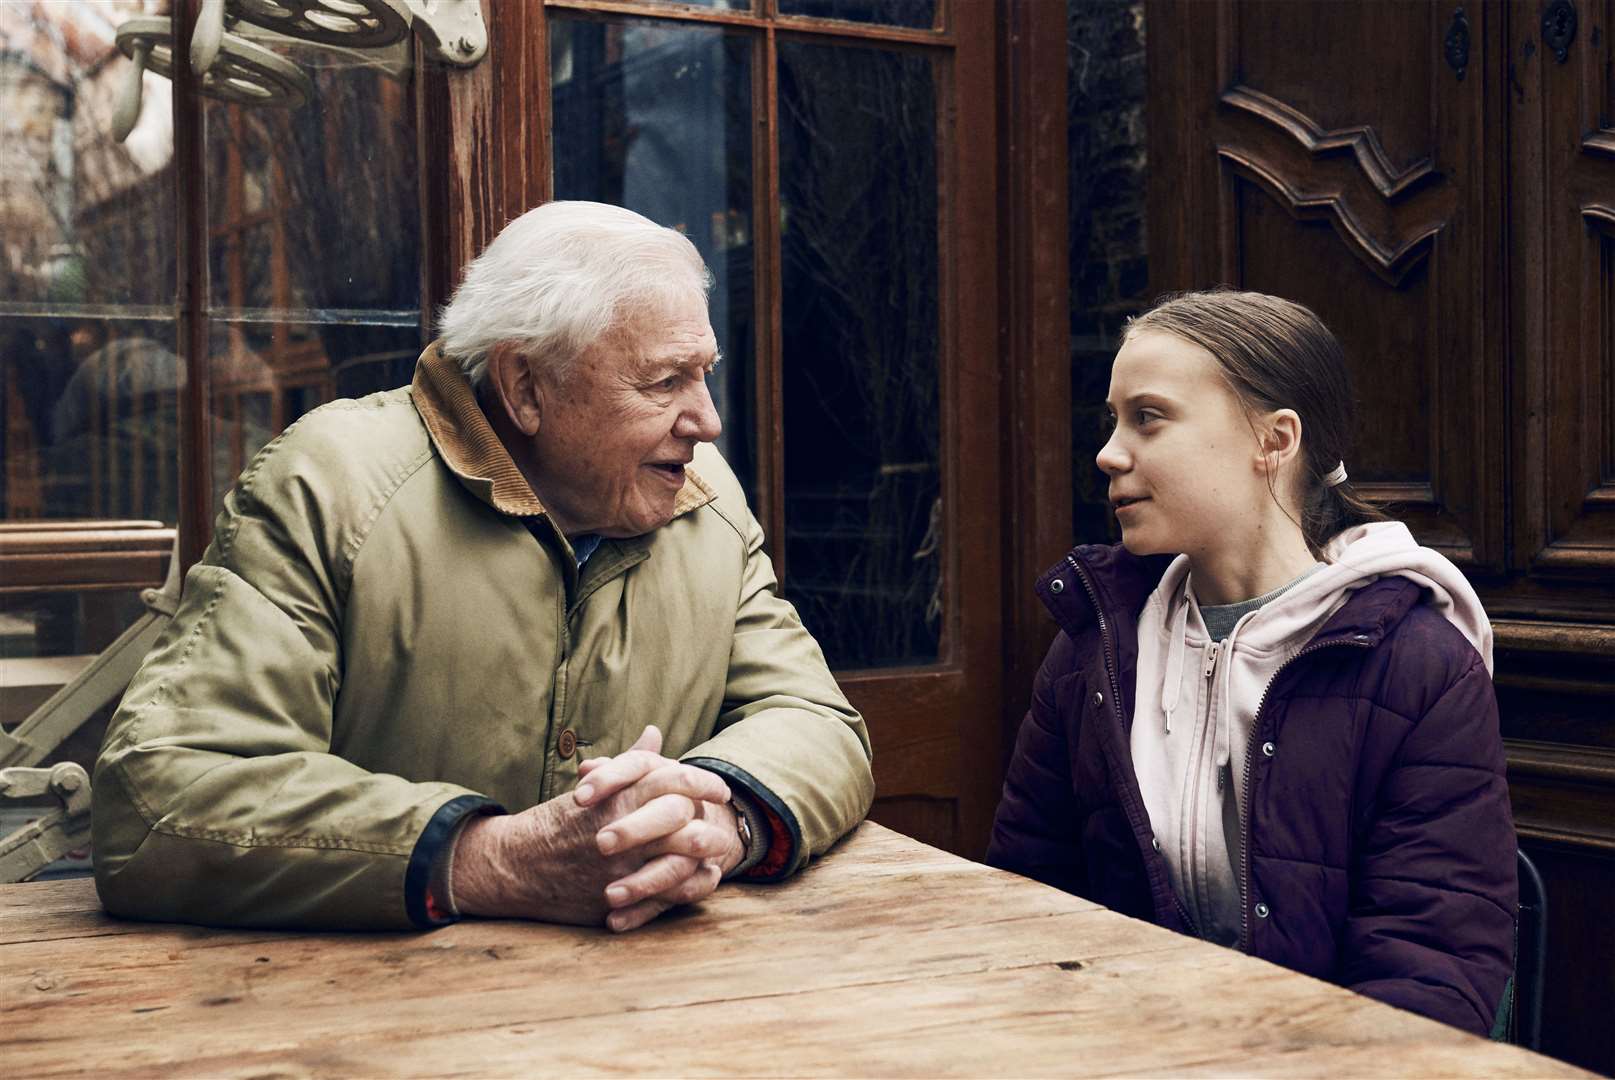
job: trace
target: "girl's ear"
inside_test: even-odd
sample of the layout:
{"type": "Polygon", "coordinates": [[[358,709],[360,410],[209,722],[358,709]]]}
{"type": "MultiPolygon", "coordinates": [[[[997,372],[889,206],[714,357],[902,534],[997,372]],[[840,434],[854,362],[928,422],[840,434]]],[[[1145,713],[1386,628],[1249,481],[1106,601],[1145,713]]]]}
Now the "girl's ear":
{"type": "Polygon", "coordinates": [[[492,348],[487,361],[487,380],[495,398],[514,426],[526,436],[531,437],[539,430],[541,411],[541,393],[528,358],[511,343],[499,343],[492,348]]]}
{"type": "Polygon", "coordinates": [[[1263,418],[1258,429],[1259,452],[1257,466],[1258,470],[1275,477],[1297,458],[1301,449],[1302,426],[1299,416],[1293,409],[1278,409],[1263,418]]]}

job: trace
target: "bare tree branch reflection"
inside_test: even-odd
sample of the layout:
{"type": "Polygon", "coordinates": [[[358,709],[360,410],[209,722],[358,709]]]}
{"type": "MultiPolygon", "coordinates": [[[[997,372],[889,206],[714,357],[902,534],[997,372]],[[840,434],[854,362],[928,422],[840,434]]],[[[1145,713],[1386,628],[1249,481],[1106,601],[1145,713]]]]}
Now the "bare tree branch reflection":
{"type": "Polygon", "coordinates": [[[937,657],[942,621],[939,394],[938,217],[934,86],[930,60],[919,54],[782,42],[779,56],[787,557],[786,592],[839,668],[926,662],[937,657]]]}

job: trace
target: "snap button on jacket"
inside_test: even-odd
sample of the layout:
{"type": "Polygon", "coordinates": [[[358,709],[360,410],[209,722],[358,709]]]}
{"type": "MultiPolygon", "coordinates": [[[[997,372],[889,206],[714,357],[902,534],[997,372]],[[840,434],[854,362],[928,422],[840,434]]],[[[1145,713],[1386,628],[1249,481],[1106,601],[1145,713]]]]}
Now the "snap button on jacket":
{"type": "MultiPolygon", "coordinates": [[[[1257,956],[1479,1034],[1489,1032],[1512,961],[1516,847],[1495,696],[1482,659],[1460,632],[1421,601],[1422,590],[1406,578],[1384,578],[1356,592],[1270,686],[1251,738],[1265,752],[1251,755],[1248,845],[1242,876],[1249,907],[1240,947],[1257,956]]],[[[1135,557],[1119,546],[1080,546],[1039,581],[1039,593],[1062,628],[1041,667],[1005,783],[987,856],[988,862],[1185,933],[1195,932],[1172,890],[1165,860],[1157,850],[1132,765],[1129,743],[1137,654],[1137,616],[1171,559],[1135,557]],[[1045,586],[1055,575],[1082,580],[1058,595],[1045,586]]]]}
{"type": "Polygon", "coordinates": [[[580,758],[620,753],[651,723],[663,730],[665,752],[747,784],[791,833],[784,874],[799,868],[863,818],[873,797],[868,735],[791,606],[781,598],[741,488],[713,447],[700,446],[669,524],[643,537],[603,541],[582,571],[481,414],[464,376],[432,347],[421,357],[413,386],[324,406],[305,416],[258,454],[224,502],[211,546],[187,576],[180,608],[135,678],[111,724],[95,774],[93,826],[97,886],[106,908],[124,916],[224,925],[407,928],[406,873],[416,844],[437,812],[455,799],[493,801],[514,812],[572,790],[580,758]]]}

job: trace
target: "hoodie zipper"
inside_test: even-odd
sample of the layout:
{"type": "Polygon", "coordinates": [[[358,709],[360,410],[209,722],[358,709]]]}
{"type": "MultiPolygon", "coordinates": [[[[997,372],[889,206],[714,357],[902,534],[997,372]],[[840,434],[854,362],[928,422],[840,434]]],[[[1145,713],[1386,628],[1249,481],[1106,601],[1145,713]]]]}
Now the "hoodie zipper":
{"type": "Polygon", "coordinates": [[[1250,869],[1251,775],[1255,749],[1262,729],[1262,719],[1269,691],[1288,667],[1304,656],[1330,647],[1343,646],[1372,649],[1374,642],[1353,637],[1343,637],[1309,644],[1284,662],[1265,686],[1254,715],[1246,752],[1242,784],[1244,812],[1241,816],[1240,890],[1241,912],[1240,952],[1251,953],[1249,890],[1250,869]]]}
{"type": "MultiPolygon", "coordinates": [[[[1117,664],[1113,662],[1115,654],[1108,621],[1099,602],[1096,591],[1086,571],[1069,552],[1065,557],[1082,582],[1096,614],[1103,648],[1106,672],[1111,690],[1111,705],[1119,720],[1124,720],[1120,712],[1121,699],[1116,671],[1117,664]]],[[[1169,886],[1174,905],[1180,916],[1196,937],[1201,936],[1197,925],[1189,915],[1177,893],[1169,886]]]]}

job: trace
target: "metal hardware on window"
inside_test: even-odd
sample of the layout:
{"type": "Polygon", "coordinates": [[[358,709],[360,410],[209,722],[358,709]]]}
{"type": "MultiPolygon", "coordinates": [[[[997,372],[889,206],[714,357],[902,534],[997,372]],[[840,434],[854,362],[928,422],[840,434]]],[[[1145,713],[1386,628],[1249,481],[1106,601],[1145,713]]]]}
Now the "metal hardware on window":
{"type": "Polygon", "coordinates": [[[1541,21],[1541,32],[1544,44],[1552,50],[1558,63],[1566,63],[1569,48],[1576,36],[1578,20],[1577,12],[1571,0],[1552,0],[1543,10],[1541,21]]]}
{"type": "MultiPolygon", "coordinates": [[[[312,45],[375,68],[394,79],[404,79],[411,65],[410,34],[419,35],[429,57],[462,67],[475,66],[486,54],[489,40],[478,0],[203,0],[191,42],[190,61],[202,94],[242,105],[302,106],[315,93],[311,79],[299,64],[271,50],[267,45],[312,45]]],[[[133,61],[113,117],[112,134],[121,143],[140,117],[142,76],[147,69],[171,79],[173,67],[173,30],[169,18],[148,16],[128,19],[116,31],[117,47],[133,61]]]]}
{"type": "Polygon", "coordinates": [[[1470,23],[1463,8],[1459,7],[1454,11],[1451,22],[1443,41],[1443,51],[1445,60],[1454,72],[1458,81],[1463,81],[1467,69],[1471,39],[1470,23]]]}

